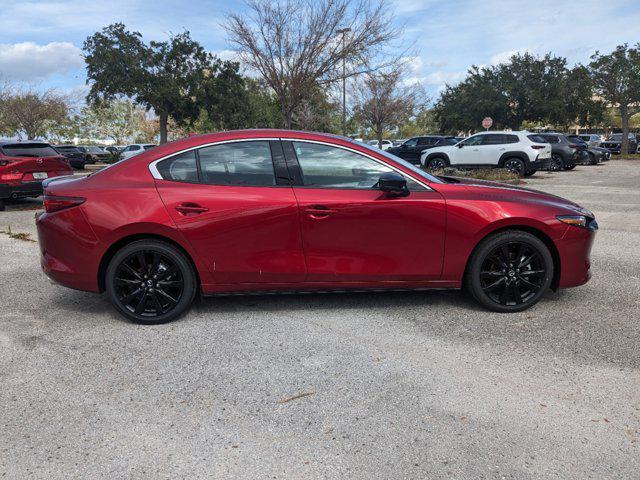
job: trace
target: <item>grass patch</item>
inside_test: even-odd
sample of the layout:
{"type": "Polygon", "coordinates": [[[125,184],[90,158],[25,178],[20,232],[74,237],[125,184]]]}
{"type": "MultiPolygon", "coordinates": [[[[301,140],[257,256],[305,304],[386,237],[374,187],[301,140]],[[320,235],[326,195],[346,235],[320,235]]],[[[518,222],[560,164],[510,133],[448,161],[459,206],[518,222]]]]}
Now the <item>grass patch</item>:
{"type": "Polygon", "coordinates": [[[433,170],[425,169],[430,173],[437,176],[461,177],[492,181],[514,183],[519,183],[520,179],[518,175],[508,170],[499,168],[487,168],[477,169],[461,170],[451,167],[444,167],[446,168],[433,170]]]}
{"type": "Polygon", "coordinates": [[[7,235],[11,238],[17,240],[29,242],[34,242],[36,241],[30,238],[30,233],[20,232],[13,232],[10,225],[8,225],[6,230],[5,230],[0,233],[3,233],[7,235]]]}

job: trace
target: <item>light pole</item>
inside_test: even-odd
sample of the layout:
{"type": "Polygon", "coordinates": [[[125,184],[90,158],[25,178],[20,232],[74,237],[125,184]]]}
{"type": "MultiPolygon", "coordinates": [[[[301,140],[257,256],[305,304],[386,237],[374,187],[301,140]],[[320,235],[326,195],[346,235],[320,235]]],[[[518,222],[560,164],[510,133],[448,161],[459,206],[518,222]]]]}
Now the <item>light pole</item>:
{"type": "Polygon", "coordinates": [[[345,38],[345,34],[351,31],[350,27],[337,30],[337,33],[342,35],[342,132],[346,137],[346,71],[345,38]]]}

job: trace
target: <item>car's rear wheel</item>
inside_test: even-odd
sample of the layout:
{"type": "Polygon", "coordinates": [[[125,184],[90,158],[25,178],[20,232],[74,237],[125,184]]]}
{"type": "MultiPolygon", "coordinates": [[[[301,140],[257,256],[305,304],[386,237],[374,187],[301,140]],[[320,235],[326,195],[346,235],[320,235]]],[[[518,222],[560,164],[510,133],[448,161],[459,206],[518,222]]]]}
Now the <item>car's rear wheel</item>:
{"type": "Polygon", "coordinates": [[[512,157],[505,160],[503,167],[504,168],[520,176],[521,177],[525,175],[526,169],[525,164],[522,159],[516,157],[512,157]]]}
{"type": "Polygon", "coordinates": [[[556,153],[557,154],[552,154],[548,169],[551,171],[560,171],[564,169],[564,162],[561,155],[556,153]]]}
{"type": "Polygon", "coordinates": [[[446,167],[447,163],[445,159],[440,157],[436,157],[429,160],[427,165],[429,169],[433,170],[442,169],[446,167]]]}
{"type": "Polygon", "coordinates": [[[596,165],[598,164],[598,160],[594,153],[588,152],[589,158],[588,165],[596,165]]]}
{"type": "Polygon", "coordinates": [[[171,244],[159,240],[146,239],[130,243],[117,252],[111,260],[107,268],[105,280],[106,290],[111,302],[120,313],[133,322],[144,324],[157,324],[169,322],[179,317],[189,308],[196,294],[197,282],[194,270],[190,262],[182,252],[171,244]]]}
{"type": "Polygon", "coordinates": [[[569,165],[564,165],[563,169],[566,170],[573,170],[576,166],[576,164],[571,164],[569,165]]]}
{"type": "Polygon", "coordinates": [[[534,175],[537,171],[537,169],[532,169],[534,170],[530,170],[525,173],[525,177],[529,177],[534,175]]]}
{"type": "Polygon", "coordinates": [[[548,248],[539,238],[527,232],[512,230],[492,235],[481,242],[473,254],[467,269],[466,285],[474,298],[485,307],[496,312],[517,312],[528,308],[537,303],[546,290],[550,287],[554,272],[553,260],[548,248]]]}

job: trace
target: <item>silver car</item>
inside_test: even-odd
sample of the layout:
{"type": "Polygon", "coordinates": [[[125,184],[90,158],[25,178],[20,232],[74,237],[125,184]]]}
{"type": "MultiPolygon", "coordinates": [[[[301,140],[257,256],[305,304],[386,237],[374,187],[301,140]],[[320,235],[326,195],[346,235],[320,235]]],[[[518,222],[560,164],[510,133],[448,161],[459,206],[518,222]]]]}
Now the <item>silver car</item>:
{"type": "Polygon", "coordinates": [[[601,142],[602,142],[602,138],[600,135],[594,134],[583,134],[578,136],[590,147],[599,147],[601,142]]]}

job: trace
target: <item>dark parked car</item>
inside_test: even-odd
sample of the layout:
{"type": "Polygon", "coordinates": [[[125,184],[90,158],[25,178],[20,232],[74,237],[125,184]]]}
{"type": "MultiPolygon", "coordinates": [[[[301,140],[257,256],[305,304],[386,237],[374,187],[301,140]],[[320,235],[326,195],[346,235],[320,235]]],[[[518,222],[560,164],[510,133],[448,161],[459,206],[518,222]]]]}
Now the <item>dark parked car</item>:
{"type": "Polygon", "coordinates": [[[414,164],[420,164],[421,153],[426,150],[438,146],[444,146],[457,144],[458,140],[454,137],[431,135],[433,136],[422,136],[410,138],[398,147],[393,147],[388,149],[387,152],[406,160],[414,164]]]}
{"type": "Polygon", "coordinates": [[[111,154],[101,147],[95,146],[79,146],[77,147],[85,156],[85,162],[92,164],[98,161],[107,161],[111,154]]]}
{"type": "Polygon", "coordinates": [[[579,145],[586,150],[589,155],[589,160],[586,164],[593,165],[598,163],[607,161],[610,159],[611,153],[608,149],[600,147],[594,146],[589,146],[589,144],[583,140],[583,136],[573,135],[567,135],[567,138],[569,141],[579,145]]]}
{"type": "MultiPolygon", "coordinates": [[[[616,133],[611,135],[605,140],[601,143],[600,147],[606,148],[615,154],[619,154],[621,151],[621,145],[623,137],[621,133],[616,133]]],[[[638,148],[638,141],[636,135],[632,133],[628,133],[628,153],[635,153],[638,148]]]]}
{"type": "Polygon", "coordinates": [[[538,135],[551,144],[552,148],[551,160],[548,163],[548,170],[554,171],[569,170],[573,169],[577,164],[584,163],[588,163],[589,159],[589,155],[586,151],[586,143],[578,144],[574,142],[570,142],[564,134],[556,133],[542,133],[538,135]]]}
{"type": "Polygon", "coordinates": [[[66,157],[72,167],[76,169],[84,169],[86,163],[85,158],[85,153],[81,152],[76,146],[72,145],[59,145],[54,147],[59,153],[66,157]]]}

